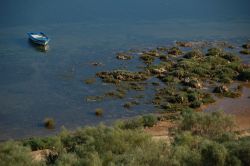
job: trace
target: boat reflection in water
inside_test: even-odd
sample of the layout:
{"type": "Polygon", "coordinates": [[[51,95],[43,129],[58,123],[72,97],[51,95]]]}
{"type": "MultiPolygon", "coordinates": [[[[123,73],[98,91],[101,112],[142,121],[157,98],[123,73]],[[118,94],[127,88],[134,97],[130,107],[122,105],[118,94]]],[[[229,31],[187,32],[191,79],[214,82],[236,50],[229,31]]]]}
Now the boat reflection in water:
{"type": "Polygon", "coordinates": [[[49,45],[48,44],[46,45],[40,45],[35,43],[29,39],[28,38],[29,45],[36,50],[40,52],[47,52],[49,49],[49,45]]]}

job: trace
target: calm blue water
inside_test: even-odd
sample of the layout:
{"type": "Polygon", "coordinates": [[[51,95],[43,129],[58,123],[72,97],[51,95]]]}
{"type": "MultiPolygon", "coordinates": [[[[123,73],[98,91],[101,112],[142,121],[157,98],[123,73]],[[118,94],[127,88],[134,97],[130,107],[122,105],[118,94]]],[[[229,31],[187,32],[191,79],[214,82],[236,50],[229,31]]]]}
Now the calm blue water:
{"type": "Polygon", "coordinates": [[[59,130],[62,125],[72,129],[80,126],[105,122],[120,118],[128,117],[153,111],[153,107],[142,105],[137,107],[130,111],[125,111],[121,105],[129,99],[90,103],[85,101],[86,96],[96,95],[105,92],[113,87],[107,85],[101,85],[100,81],[93,85],[85,85],[82,80],[93,77],[95,72],[124,66],[115,59],[115,52],[132,48],[141,48],[169,44],[176,40],[215,40],[244,41],[250,38],[250,0],[145,0],[107,0],[103,1],[91,0],[45,0],[41,1],[31,0],[0,0],[0,140],[11,138],[19,138],[31,136],[52,134],[59,130]],[[43,31],[47,33],[51,39],[49,51],[42,52],[31,44],[27,39],[26,32],[43,31]],[[45,130],[41,123],[45,117],[54,117],[57,123],[57,128],[53,131],[45,130]],[[104,108],[105,112],[102,118],[95,117],[93,110],[100,107],[104,108]],[[100,67],[92,67],[91,62],[101,62],[106,65],[100,67]]]}

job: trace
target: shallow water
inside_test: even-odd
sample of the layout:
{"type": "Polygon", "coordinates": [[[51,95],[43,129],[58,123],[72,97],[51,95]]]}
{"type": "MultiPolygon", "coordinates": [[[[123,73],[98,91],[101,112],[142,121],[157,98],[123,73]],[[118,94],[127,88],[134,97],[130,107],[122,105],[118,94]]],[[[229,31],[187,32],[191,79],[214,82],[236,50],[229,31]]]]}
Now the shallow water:
{"type": "MultiPolygon", "coordinates": [[[[110,122],[119,118],[124,118],[153,111],[152,106],[143,104],[129,111],[125,110],[121,105],[129,99],[120,101],[116,100],[89,103],[85,101],[86,96],[101,94],[112,87],[108,85],[101,85],[99,81],[93,85],[84,85],[83,80],[94,76],[94,72],[116,68],[124,68],[123,64],[115,59],[115,52],[132,48],[142,48],[170,44],[177,40],[225,40],[240,44],[250,38],[250,14],[248,8],[250,4],[248,0],[231,1],[227,0],[191,0],[187,1],[179,0],[110,0],[106,1],[88,0],[77,0],[73,1],[59,0],[46,0],[34,2],[33,0],[20,1],[8,0],[1,0],[0,5],[0,134],[0,140],[12,138],[20,138],[37,135],[46,135],[56,133],[62,125],[74,130],[78,126],[94,124],[101,122],[110,122]],[[37,48],[28,41],[26,33],[33,31],[44,31],[51,39],[48,52],[44,52],[37,48]],[[43,128],[42,122],[45,117],[54,117],[58,127],[51,131],[43,128]],[[102,118],[94,116],[94,108],[104,108],[105,112],[102,118]],[[102,62],[105,66],[93,67],[91,62],[102,62]]],[[[139,62],[132,62],[125,65],[129,66],[139,62]]],[[[146,97],[144,103],[148,102],[146,97]]]]}

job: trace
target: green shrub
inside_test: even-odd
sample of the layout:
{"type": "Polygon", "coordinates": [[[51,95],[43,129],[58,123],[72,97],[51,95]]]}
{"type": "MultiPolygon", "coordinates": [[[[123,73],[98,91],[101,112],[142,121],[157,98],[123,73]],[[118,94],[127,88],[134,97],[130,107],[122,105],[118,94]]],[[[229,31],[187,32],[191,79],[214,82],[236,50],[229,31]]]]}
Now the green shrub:
{"type": "Polygon", "coordinates": [[[55,165],[60,166],[64,165],[73,166],[79,165],[81,164],[80,159],[75,155],[77,154],[71,153],[65,153],[61,154],[57,160],[56,159],[55,165]]]}
{"type": "Polygon", "coordinates": [[[62,144],[60,138],[56,136],[49,136],[51,137],[37,138],[31,138],[27,140],[24,140],[23,143],[24,146],[28,146],[31,147],[32,151],[38,150],[49,149],[58,151],[58,152],[62,150],[62,144]]]}
{"type": "MultiPolygon", "coordinates": [[[[230,154],[229,158],[231,157],[235,158],[236,162],[238,160],[240,160],[241,164],[245,166],[246,166],[250,165],[250,137],[245,137],[247,138],[242,138],[236,141],[226,142],[224,146],[227,148],[230,154]]],[[[228,160],[231,162],[233,161],[228,160]]],[[[233,162],[235,162],[234,160],[233,162]]]]}
{"type": "Polygon", "coordinates": [[[1,143],[0,146],[0,165],[3,166],[29,166],[38,165],[42,165],[42,163],[32,161],[31,155],[30,152],[31,152],[29,148],[27,147],[25,147],[18,143],[17,142],[9,141],[10,142],[1,143]]]}
{"type": "Polygon", "coordinates": [[[224,146],[219,144],[215,142],[207,141],[208,142],[204,142],[201,148],[202,161],[202,165],[207,166],[221,166],[225,165],[225,163],[227,155],[227,151],[224,146]]]}
{"type": "Polygon", "coordinates": [[[170,157],[171,155],[171,165],[185,165],[189,166],[196,165],[201,165],[201,156],[199,148],[199,144],[205,140],[201,137],[197,136],[193,136],[192,133],[188,132],[183,132],[181,133],[176,135],[173,146],[172,147],[170,157]]]}
{"type": "Polygon", "coordinates": [[[142,117],[136,117],[138,118],[129,119],[124,121],[120,123],[120,128],[125,129],[133,129],[142,128],[144,125],[144,121],[142,117]]]}
{"type": "MultiPolygon", "coordinates": [[[[152,141],[150,137],[141,130],[124,130],[119,128],[112,128],[101,125],[97,127],[89,127],[82,129],[80,129],[69,136],[67,133],[62,136],[62,142],[64,142],[64,145],[68,152],[73,153],[77,156],[73,157],[74,161],[76,157],[80,158],[80,162],[87,165],[93,165],[96,161],[98,165],[101,163],[104,165],[136,165],[146,165],[144,164],[151,165],[157,164],[162,165],[166,159],[164,156],[167,154],[167,147],[163,143],[159,142],[152,141]]],[[[68,162],[71,162],[67,156],[62,158],[61,159],[59,155],[60,163],[62,163],[64,159],[68,162]]]]}
{"type": "Polygon", "coordinates": [[[150,115],[146,115],[142,116],[143,120],[144,127],[152,127],[156,124],[158,120],[156,116],[152,114],[150,115]]]}
{"type": "Polygon", "coordinates": [[[234,122],[232,116],[224,114],[223,112],[219,111],[208,113],[200,112],[200,113],[190,111],[192,112],[187,112],[183,113],[183,118],[180,124],[180,128],[185,131],[190,131],[194,134],[206,137],[212,139],[217,139],[221,137],[224,133],[231,132],[234,126],[234,122]]]}

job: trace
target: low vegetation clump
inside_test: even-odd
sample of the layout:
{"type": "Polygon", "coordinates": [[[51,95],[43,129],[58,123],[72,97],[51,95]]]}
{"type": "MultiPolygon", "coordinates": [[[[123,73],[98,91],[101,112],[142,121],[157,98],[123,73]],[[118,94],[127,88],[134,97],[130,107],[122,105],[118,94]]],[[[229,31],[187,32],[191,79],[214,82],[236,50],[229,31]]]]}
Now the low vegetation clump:
{"type": "Polygon", "coordinates": [[[121,89],[122,90],[118,89],[116,91],[112,91],[105,93],[105,97],[116,98],[121,99],[125,97],[126,93],[126,91],[125,91],[121,89]]]}
{"type": "Polygon", "coordinates": [[[91,84],[95,83],[96,79],[94,78],[91,78],[84,80],[84,83],[87,84],[91,84]]]}
{"type": "Polygon", "coordinates": [[[146,54],[142,54],[140,57],[140,59],[144,61],[145,64],[150,64],[154,62],[155,58],[156,57],[146,54]]]}
{"type": "Polygon", "coordinates": [[[183,53],[180,48],[176,47],[171,47],[173,48],[169,48],[167,52],[169,53],[167,54],[174,55],[179,55],[183,54],[183,53]]]}
{"type": "Polygon", "coordinates": [[[116,71],[107,72],[103,72],[97,73],[97,76],[101,78],[104,82],[113,83],[118,83],[122,81],[143,81],[147,79],[148,77],[147,73],[141,72],[132,72],[124,70],[114,70],[116,71]]]}
{"type": "Polygon", "coordinates": [[[118,53],[116,57],[117,59],[122,60],[128,60],[132,59],[132,56],[130,55],[125,54],[127,53],[118,53]]]}
{"type": "Polygon", "coordinates": [[[52,118],[46,118],[44,121],[44,126],[49,129],[54,129],[55,127],[55,120],[52,118]]]}
{"type": "Polygon", "coordinates": [[[105,111],[101,108],[97,108],[96,110],[95,108],[95,115],[98,116],[102,116],[104,112],[105,111]]]}
{"type": "Polygon", "coordinates": [[[244,49],[240,51],[241,54],[250,55],[250,50],[248,49],[244,49]]]}
{"type": "Polygon", "coordinates": [[[239,88],[239,86],[233,90],[229,89],[228,87],[224,85],[220,85],[220,86],[215,87],[213,91],[213,92],[218,94],[219,95],[226,97],[235,98],[240,96],[241,94],[241,92],[242,88],[239,88]]]}
{"type": "Polygon", "coordinates": [[[250,79],[250,69],[246,69],[241,72],[240,73],[238,77],[239,80],[244,81],[249,81],[250,79]]]}
{"type": "Polygon", "coordinates": [[[194,58],[202,58],[203,57],[203,53],[199,50],[194,50],[192,51],[191,51],[185,54],[184,57],[185,58],[189,59],[194,58]]]}

